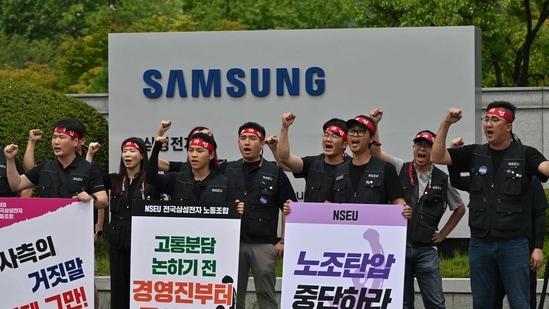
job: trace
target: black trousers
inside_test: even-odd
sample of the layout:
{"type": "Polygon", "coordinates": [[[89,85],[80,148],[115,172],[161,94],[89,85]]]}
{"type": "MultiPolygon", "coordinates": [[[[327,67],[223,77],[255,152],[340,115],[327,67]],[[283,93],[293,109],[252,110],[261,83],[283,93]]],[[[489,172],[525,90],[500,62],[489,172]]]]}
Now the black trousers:
{"type": "Polygon", "coordinates": [[[114,248],[111,246],[109,247],[110,257],[111,291],[111,308],[116,309],[130,309],[130,291],[131,287],[130,282],[130,248],[114,248]]]}

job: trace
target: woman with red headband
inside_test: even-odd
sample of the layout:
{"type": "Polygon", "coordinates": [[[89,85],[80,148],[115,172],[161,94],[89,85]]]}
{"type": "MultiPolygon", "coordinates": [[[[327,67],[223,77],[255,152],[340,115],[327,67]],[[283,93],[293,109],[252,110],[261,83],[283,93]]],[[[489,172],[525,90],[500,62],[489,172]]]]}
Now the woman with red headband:
{"type": "Polygon", "coordinates": [[[222,202],[236,201],[238,204],[238,212],[243,213],[244,203],[237,201],[234,194],[235,190],[231,190],[230,185],[227,178],[218,172],[218,163],[216,157],[216,151],[217,145],[213,137],[204,133],[195,133],[189,140],[187,152],[187,168],[180,172],[168,172],[164,174],[158,174],[158,155],[163,143],[168,141],[166,137],[157,137],[150,156],[150,161],[147,173],[147,181],[162,193],[170,195],[172,199],[191,201],[222,202]]]}
{"type": "Polygon", "coordinates": [[[111,174],[111,183],[105,182],[106,188],[111,190],[110,205],[111,219],[108,236],[110,255],[111,285],[111,307],[121,309],[130,308],[130,253],[132,200],[159,199],[160,195],[156,192],[152,186],[146,183],[146,173],[148,162],[145,143],[141,138],[131,137],[122,142],[120,165],[118,174],[111,174]]]}

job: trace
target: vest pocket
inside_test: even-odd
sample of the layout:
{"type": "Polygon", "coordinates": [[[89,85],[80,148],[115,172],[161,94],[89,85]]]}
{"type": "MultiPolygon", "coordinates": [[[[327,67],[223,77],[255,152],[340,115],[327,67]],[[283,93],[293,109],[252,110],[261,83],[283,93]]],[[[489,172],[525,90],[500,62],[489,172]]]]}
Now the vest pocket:
{"type": "Polygon", "coordinates": [[[446,208],[442,203],[442,206],[439,198],[432,196],[423,199],[420,203],[419,211],[420,221],[422,224],[428,227],[436,228],[446,208]]]}
{"type": "Polygon", "coordinates": [[[52,182],[47,180],[39,184],[38,188],[39,196],[42,197],[55,197],[57,196],[52,196],[53,192],[52,191],[52,182]]]}
{"type": "Polygon", "coordinates": [[[310,201],[325,202],[319,200],[320,198],[320,194],[322,187],[320,183],[318,182],[311,182],[306,184],[307,186],[305,192],[305,196],[304,200],[306,201],[310,201]]]}
{"type": "Polygon", "coordinates": [[[521,193],[522,175],[513,170],[510,170],[505,173],[505,176],[502,187],[505,193],[506,194],[516,196],[520,194],[521,193]],[[520,174],[520,177],[516,176],[520,174]]]}
{"type": "Polygon", "coordinates": [[[333,188],[334,192],[334,202],[340,202],[338,203],[346,202],[346,182],[343,176],[341,176],[342,178],[336,181],[333,188]]]}
{"type": "Polygon", "coordinates": [[[272,217],[270,213],[264,213],[254,212],[249,214],[248,219],[248,227],[247,231],[248,235],[252,236],[267,237],[271,236],[271,231],[270,229],[272,217]]]}
{"type": "Polygon", "coordinates": [[[520,230],[523,224],[525,224],[522,219],[521,221],[523,208],[518,204],[508,203],[510,202],[503,200],[503,204],[500,200],[498,202],[496,210],[497,210],[497,230],[510,231],[520,230]]]}
{"type": "Polygon", "coordinates": [[[111,198],[110,205],[109,205],[111,213],[116,214],[120,211],[120,208],[121,200],[118,195],[114,195],[114,193],[111,198]]]}
{"type": "Polygon", "coordinates": [[[484,202],[483,198],[471,196],[469,206],[469,227],[477,229],[481,229],[485,228],[484,226],[485,208],[486,206],[484,202]]]}
{"type": "Polygon", "coordinates": [[[471,174],[470,181],[470,188],[471,192],[474,192],[479,191],[482,189],[482,185],[484,177],[479,175],[471,174]]]}
{"type": "Polygon", "coordinates": [[[109,228],[108,239],[110,246],[117,249],[121,248],[123,244],[122,236],[123,234],[123,222],[122,218],[113,218],[109,224],[109,228]]]}

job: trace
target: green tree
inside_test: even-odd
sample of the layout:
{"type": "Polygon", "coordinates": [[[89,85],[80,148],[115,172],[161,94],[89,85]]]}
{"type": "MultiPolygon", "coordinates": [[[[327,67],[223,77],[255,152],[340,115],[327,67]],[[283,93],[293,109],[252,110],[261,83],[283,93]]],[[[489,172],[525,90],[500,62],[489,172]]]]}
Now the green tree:
{"type": "Polygon", "coordinates": [[[214,0],[210,1],[188,0],[183,4],[183,12],[191,17],[196,23],[199,30],[215,30],[223,27],[220,25],[226,21],[239,22],[245,29],[252,30],[281,29],[311,29],[348,27],[351,22],[348,13],[343,10],[343,2],[339,0],[305,0],[301,1],[283,0],[214,0]]]}
{"type": "Polygon", "coordinates": [[[90,25],[89,20],[100,7],[107,6],[106,1],[86,0],[42,0],[38,1],[30,0],[0,0],[0,30],[8,35],[17,34],[22,35],[32,40],[37,39],[45,39],[58,40],[64,35],[69,35],[75,37],[87,34],[90,25]]]}
{"type": "Polygon", "coordinates": [[[25,69],[16,69],[8,66],[4,69],[0,71],[0,81],[9,81],[51,89],[59,92],[62,88],[55,70],[48,65],[32,63],[27,63],[25,69]]]}
{"type": "Polygon", "coordinates": [[[534,58],[541,59],[541,57],[532,53],[547,53],[544,43],[540,44],[536,38],[541,35],[544,23],[549,15],[549,1],[511,0],[502,1],[496,0],[487,1],[483,0],[428,1],[416,0],[397,0],[393,1],[381,0],[344,0],[346,9],[351,13],[359,27],[390,27],[445,26],[474,25],[482,29],[482,40],[483,86],[528,86],[531,81],[529,71],[537,69],[530,67],[530,60],[534,58]]]}
{"type": "Polygon", "coordinates": [[[16,34],[9,36],[2,32],[0,32],[0,53],[0,68],[7,66],[19,69],[25,68],[26,63],[30,62],[42,64],[46,64],[51,66],[55,66],[55,51],[54,46],[51,41],[47,39],[37,40],[31,40],[21,35],[16,34]]]}
{"type": "MultiPolygon", "coordinates": [[[[4,146],[13,143],[19,145],[18,158],[22,158],[28,139],[29,129],[41,128],[45,134],[45,138],[37,144],[34,160],[38,163],[54,157],[51,146],[50,140],[55,122],[60,119],[67,118],[77,118],[85,125],[88,133],[88,141],[99,141],[104,149],[108,149],[108,125],[106,119],[91,106],[80,100],[39,87],[10,81],[0,81],[0,111],[3,115],[0,119],[0,145],[4,146]]],[[[106,168],[108,155],[106,151],[99,151],[95,157],[102,167],[106,168]]]]}

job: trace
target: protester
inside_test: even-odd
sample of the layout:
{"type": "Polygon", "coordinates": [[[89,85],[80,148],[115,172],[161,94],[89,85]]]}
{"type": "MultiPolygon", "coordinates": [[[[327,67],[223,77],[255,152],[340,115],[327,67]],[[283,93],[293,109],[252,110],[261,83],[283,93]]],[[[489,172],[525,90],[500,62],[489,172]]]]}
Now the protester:
{"type": "Polygon", "coordinates": [[[174,200],[217,202],[236,202],[238,212],[242,214],[244,207],[244,203],[237,200],[235,196],[235,191],[227,177],[219,173],[218,163],[216,157],[217,145],[213,137],[204,133],[195,133],[190,138],[187,151],[187,167],[181,172],[168,172],[164,174],[158,174],[158,155],[163,143],[167,143],[166,137],[158,137],[154,144],[150,157],[150,161],[147,171],[147,181],[156,188],[159,192],[168,194],[174,200]]]}
{"type": "Polygon", "coordinates": [[[470,182],[469,224],[471,235],[469,250],[470,277],[474,308],[493,308],[497,278],[501,276],[511,308],[529,308],[530,304],[529,275],[530,269],[537,270],[543,265],[543,261],[531,261],[527,238],[531,235],[532,197],[531,178],[536,176],[545,183],[549,174],[549,163],[537,149],[512,141],[512,132],[516,107],[507,101],[496,101],[489,104],[483,122],[483,128],[487,143],[482,145],[474,144],[458,148],[445,149],[445,143],[450,126],[460,120],[462,116],[460,109],[451,108],[442,121],[431,154],[431,161],[438,164],[452,165],[456,172],[470,172],[470,182]]]}
{"type": "MultiPolygon", "coordinates": [[[[546,215],[546,210],[549,206],[542,184],[536,176],[532,176],[532,181],[532,233],[529,239],[530,263],[532,265],[539,263],[543,263],[543,248],[546,229],[545,219],[546,215]]],[[[452,166],[448,166],[451,183],[458,189],[469,192],[470,190],[470,176],[462,176],[460,172],[455,172],[452,166]]],[[[530,309],[537,309],[537,271],[533,270],[531,265],[530,276],[530,309]]],[[[503,309],[503,300],[506,294],[504,284],[499,276],[495,288],[496,289],[493,309],[503,309]]],[[[464,146],[464,140],[461,137],[452,139],[451,146],[453,148],[464,146]]],[[[520,139],[513,133],[513,141],[521,143],[520,139]]]]}
{"type": "MultiPolygon", "coordinates": [[[[131,293],[130,269],[131,255],[131,232],[132,206],[133,200],[159,199],[159,194],[146,181],[146,172],[148,161],[145,142],[141,138],[131,137],[124,140],[121,145],[121,156],[118,173],[109,175],[104,183],[110,191],[110,207],[111,217],[108,236],[109,247],[111,286],[111,308],[129,309],[131,293]]],[[[100,147],[99,143],[90,143],[88,154],[90,160],[100,147]]]]}
{"type": "Polygon", "coordinates": [[[370,150],[371,145],[378,142],[372,139],[376,132],[375,125],[371,117],[360,115],[347,121],[346,124],[349,129],[347,138],[349,147],[353,154],[352,160],[339,165],[336,170],[335,182],[333,190],[333,200],[330,196],[328,200],[339,203],[387,204],[395,204],[404,205],[402,214],[406,219],[410,219],[412,215],[412,210],[410,206],[406,205],[404,198],[404,192],[394,166],[390,164],[372,156],[370,150]]]}
{"type": "MultiPolygon", "coordinates": [[[[377,144],[371,147],[372,155],[392,164],[399,173],[399,177],[405,192],[406,203],[412,207],[413,212],[412,217],[407,226],[407,236],[403,308],[413,309],[415,297],[414,286],[414,277],[416,277],[425,308],[445,308],[445,301],[440,271],[439,256],[436,245],[441,243],[457,225],[465,213],[465,207],[458,191],[448,183],[448,175],[430,162],[430,154],[436,135],[428,130],[423,130],[414,135],[412,150],[413,160],[408,162],[392,156],[381,149],[381,145],[377,144]],[[439,231],[438,226],[447,206],[453,211],[443,228],[439,231]]],[[[383,110],[376,108],[370,112],[370,116],[374,121],[378,129],[373,137],[379,141],[379,124],[383,116],[383,110]]]]}
{"type": "Polygon", "coordinates": [[[32,168],[23,175],[18,174],[15,164],[15,157],[18,151],[18,146],[14,144],[7,145],[4,150],[7,161],[7,175],[10,186],[13,191],[19,191],[37,186],[40,197],[70,198],[75,197],[84,202],[93,200],[95,208],[104,208],[108,206],[107,196],[100,173],[99,169],[78,155],[76,151],[85,130],[79,121],[72,119],[63,119],[56,123],[53,131],[52,148],[56,158],[43,162],[32,168]],[[73,178],[72,175],[79,175],[73,178]]]}
{"type": "Polygon", "coordinates": [[[282,124],[278,146],[278,160],[292,172],[296,178],[305,178],[306,183],[304,197],[304,202],[324,202],[328,200],[328,196],[332,195],[333,183],[337,166],[351,159],[345,152],[347,145],[347,126],[343,120],[335,118],[329,120],[323,124],[322,147],[323,151],[320,155],[300,157],[290,153],[289,136],[289,129],[296,117],[293,113],[289,112],[282,115],[282,124]]]}
{"type": "Polygon", "coordinates": [[[274,163],[264,159],[262,154],[266,133],[264,127],[254,122],[247,122],[238,129],[238,143],[242,158],[236,161],[232,161],[221,165],[221,172],[226,176],[236,189],[236,197],[246,205],[243,213],[241,225],[238,284],[237,289],[237,309],[246,309],[246,296],[249,271],[253,273],[259,309],[278,309],[278,304],[275,291],[276,276],[275,271],[277,259],[283,256],[284,244],[284,217],[282,217],[281,238],[277,238],[277,229],[280,209],[287,213],[288,209],[284,210],[288,203],[296,200],[295,193],[288,178],[281,168],[274,163]]]}

